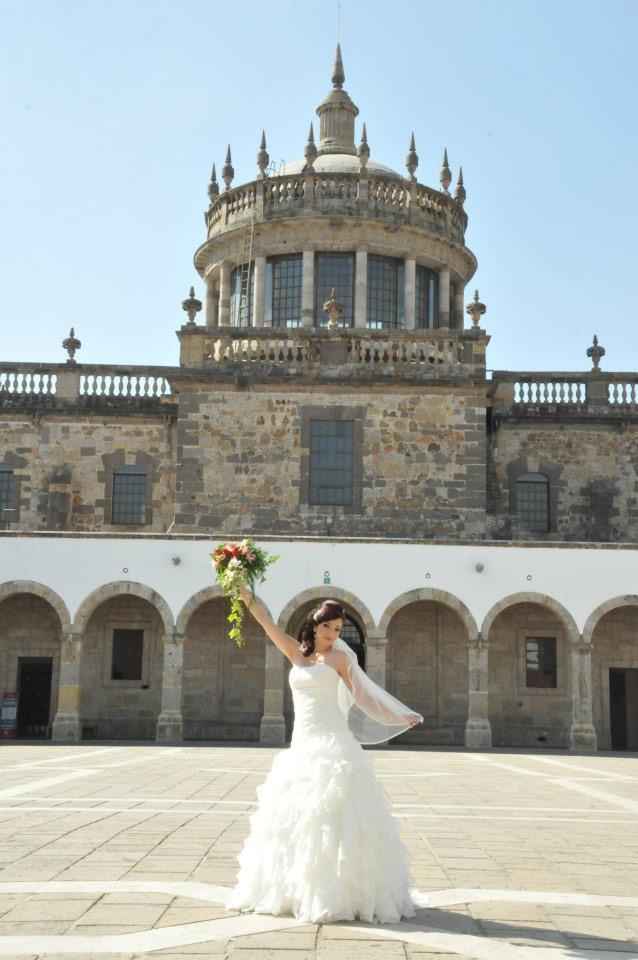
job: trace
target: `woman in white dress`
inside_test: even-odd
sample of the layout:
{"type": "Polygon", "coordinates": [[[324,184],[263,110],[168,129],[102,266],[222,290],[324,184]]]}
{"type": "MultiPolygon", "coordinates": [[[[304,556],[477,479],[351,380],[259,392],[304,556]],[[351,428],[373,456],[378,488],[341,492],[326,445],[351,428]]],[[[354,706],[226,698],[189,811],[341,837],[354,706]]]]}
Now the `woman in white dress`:
{"type": "Polygon", "coordinates": [[[295,917],[313,923],[346,920],[395,922],[415,915],[409,857],[382,786],[376,778],[372,761],[360,743],[381,743],[423,721],[423,717],[397,700],[363,673],[355,654],[339,637],[346,615],[336,601],[326,600],[307,617],[297,641],[274,624],[264,605],[245,588],[241,598],[270,638],[292,664],[289,675],[294,711],[294,723],[290,746],[276,754],[266,780],[257,789],[257,808],[250,816],[250,831],[238,856],[239,872],[226,904],[228,908],[295,917]]]}

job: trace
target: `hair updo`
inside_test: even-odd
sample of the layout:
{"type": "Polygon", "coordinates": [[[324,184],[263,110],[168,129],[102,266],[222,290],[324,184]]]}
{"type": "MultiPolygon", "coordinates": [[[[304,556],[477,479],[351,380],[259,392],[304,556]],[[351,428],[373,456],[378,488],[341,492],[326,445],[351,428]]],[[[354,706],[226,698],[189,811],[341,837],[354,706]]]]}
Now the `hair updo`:
{"type": "Polygon", "coordinates": [[[345,621],[345,610],[339,602],[332,600],[326,600],[307,615],[302,625],[298,636],[298,640],[303,657],[308,657],[315,652],[315,643],[314,628],[320,623],[334,620],[340,618],[345,621]]]}

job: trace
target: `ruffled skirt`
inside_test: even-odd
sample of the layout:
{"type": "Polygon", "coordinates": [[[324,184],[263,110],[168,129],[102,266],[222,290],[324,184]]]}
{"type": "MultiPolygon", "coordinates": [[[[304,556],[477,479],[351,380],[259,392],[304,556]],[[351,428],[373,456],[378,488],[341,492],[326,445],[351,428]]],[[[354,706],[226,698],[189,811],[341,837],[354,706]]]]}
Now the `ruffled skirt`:
{"type": "Polygon", "coordinates": [[[286,915],[314,923],[344,920],[359,920],[374,923],[393,922],[415,916],[409,857],[383,788],[376,777],[370,757],[349,732],[345,735],[329,733],[306,739],[277,754],[265,781],[257,789],[257,809],[249,816],[250,832],[237,859],[241,868],[226,904],[228,908],[277,915],[286,915]]]}

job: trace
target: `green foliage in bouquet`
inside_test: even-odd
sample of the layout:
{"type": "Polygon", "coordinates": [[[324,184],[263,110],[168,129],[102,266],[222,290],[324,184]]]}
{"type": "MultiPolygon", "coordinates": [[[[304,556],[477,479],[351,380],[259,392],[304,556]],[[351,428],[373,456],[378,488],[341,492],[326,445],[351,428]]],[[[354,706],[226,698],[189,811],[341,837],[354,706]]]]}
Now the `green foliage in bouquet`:
{"type": "Polygon", "coordinates": [[[247,538],[238,543],[230,543],[220,544],[211,555],[217,580],[222,587],[224,594],[231,602],[230,612],[227,619],[231,626],[229,637],[239,649],[246,644],[241,631],[245,610],[240,597],[240,587],[249,586],[254,596],[256,583],[265,581],[265,572],[270,565],[279,559],[279,555],[270,555],[264,550],[256,546],[252,539],[247,538]]]}

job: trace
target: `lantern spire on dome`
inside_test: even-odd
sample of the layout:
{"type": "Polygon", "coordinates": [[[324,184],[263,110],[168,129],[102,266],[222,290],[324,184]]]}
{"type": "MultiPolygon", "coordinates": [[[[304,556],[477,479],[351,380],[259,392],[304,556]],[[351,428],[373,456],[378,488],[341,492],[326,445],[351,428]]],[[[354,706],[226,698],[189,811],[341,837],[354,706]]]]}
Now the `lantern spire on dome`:
{"type": "Polygon", "coordinates": [[[345,73],[343,65],[341,49],[339,42],[337,45],[331,81],[335,89],[342,89],[343,85],[345,82],[345,73]]]}
{"type": "Polygon", "coordinates": [[[345,80],[345,75],[340,44],[337,45],[332,75],[332,82],[333,88],[316,110],[317,114],[320,118],[320,136],[318,148],[318,154],[341,154],[357,156],[357,151],[354,140],[354,122],[359,110],[343,87],[345,80]]]}

